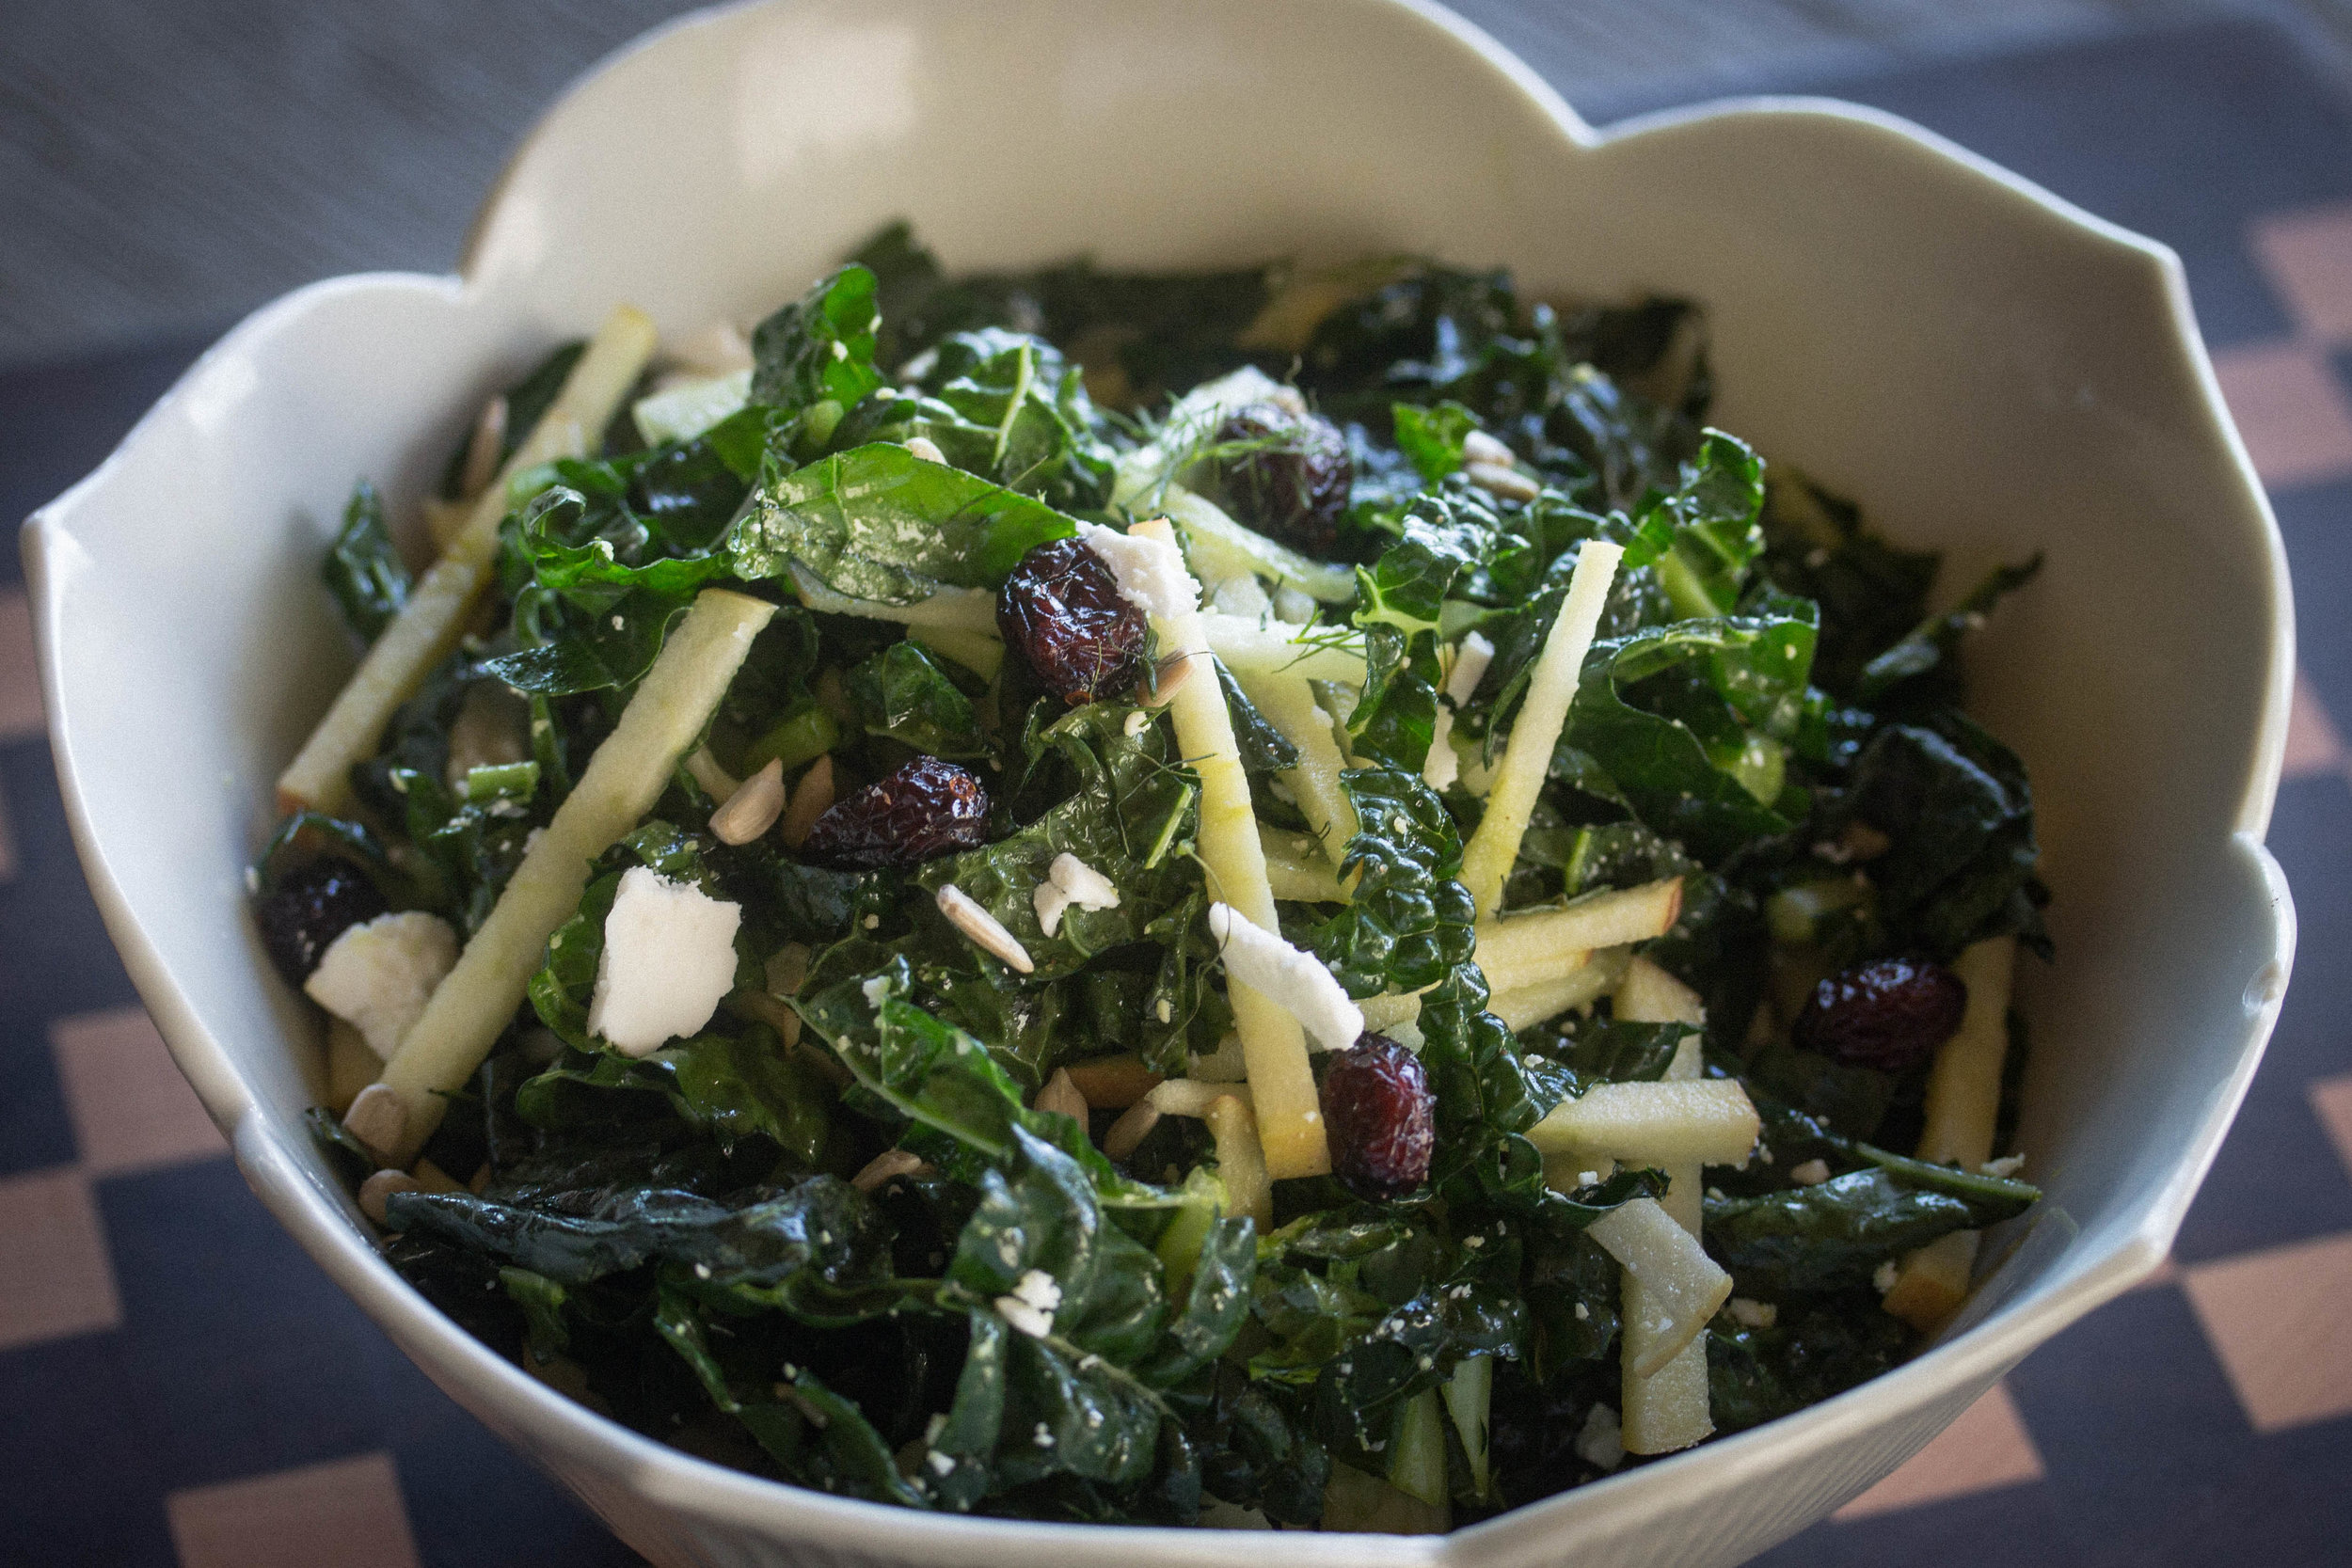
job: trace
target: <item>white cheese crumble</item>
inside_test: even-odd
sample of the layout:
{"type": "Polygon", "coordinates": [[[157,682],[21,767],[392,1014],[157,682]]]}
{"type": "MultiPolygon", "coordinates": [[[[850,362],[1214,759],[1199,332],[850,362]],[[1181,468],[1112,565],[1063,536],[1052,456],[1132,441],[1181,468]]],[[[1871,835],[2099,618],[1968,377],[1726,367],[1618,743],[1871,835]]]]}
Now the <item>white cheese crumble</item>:
{"type": "Polygon", "coordinates": [[[1575,1452],[1587,1463],[1605,1472],[1613,1471],[1626,1456],[1622,1442],[1622,1426],[1616,1411],[1608,1405],[1597,1402],[1592,1408],[1573,1445],[1575,1452]]]}
{"type": "Polygon", "coordinates": [[[1815,1157],[1792,1167],[1788,1174],[1791,1180],[1801,1186],[1819,1185],[1831,1180],[1831,1172],[1825,1161],[1815,1157]]]}
{"type": "Polygon", "coordinates": [[[993,1303],[996,1310],[1012,1327],[1033,1338],[1044,1338],[1052,1331],[1054,1314],[1062,1301],[1060,1288],[1051,1275],[1041,1270],[1032,1269],[1025,1272],[1016,1283],[1012,1293],[997,1296],[993,1303]]]}
{"type": "Polygon", "coordinates": [[[1062,1292],[1055,1277],[1041,1269],[1026,1270],[1014,1286],[1013,1293],[1038,1310],[1050,1313],[1057,1309],[1062,1301],[1062,1292]]]}
{"type": "Polygon", "coordinates": [[[1775,1304],[1736,1296],[1727,1301],[1726,1309],[1734,1321],[1746,1327],[1756,1329],[1768,1329],[1776,1325],[1777,1308],[1775,1304]]]}
{"type": "Polygon", "coordinates": [[[707,1024],[723,997],[733,988],[737,964],[733,942],[740,923],[740,905],[713,898],[693,884],[672,881],[642,864],[624,872],[604,924],[604,942],[589,1012],[588,1028],[628,1056],[644,1056],[674,1037],[692,1037],[707,1024]]]}
{"type": "Polygon", "coordinates": [[[1119,907],[1120,893],[1107,878],[1071,853],[1061,852],[1050,863],[1047,879],[1033,891],[1033,901],[1041,927],[1047,936],[1055,936],[1066,910],[1073,905],[1083,910],[1097,911],[1119,907]]]}
{"type": "Polygon", "coordinates": [[[1892,1290],[1899,1278],[1899,1271],[1896,1262],[1890,1259],[1881,1263],[1873,1275],[1871,1283],[1877,1292],[1883,1295],[1892,1290]]]}
{"type": "Polygon", "coordinates": [[[891,984],[889,977],[882,975],[877,975],[863,981],[861,990],[870,1007],[878,1009],[890,993],[891,984]]]}
{"type": "Polygon", "coordinates": [[[1163,621],[1196,610],[1198,588],[1175,546],[1164,540],[1119,532],[1102,525],[1079,522],[1080,538],[1111,570],[1122,598],[1163,621]]]}
{"type": "Polygon", "coordinates": [[[1229,976],[1261,992],[1292,1013],[1322,1050],[1341,1050],[1352,1047],[1366,1030],[1362,1014],[1327,968],[1314,958],[1259,927],[1228,904],[1213,903],[1208,915],[1210,933],[1219,945],[1229,976]]]}
{"type": "Polygon", "coordinates": [[[433,991],[456,962],[459,945],[453,928],[438,916],[418,911],[386,914],[345,929],[327,949],[302,989],[320,1006],[358,1029],[374,1054],[388,1060],[424,1010],[433,991]]]}

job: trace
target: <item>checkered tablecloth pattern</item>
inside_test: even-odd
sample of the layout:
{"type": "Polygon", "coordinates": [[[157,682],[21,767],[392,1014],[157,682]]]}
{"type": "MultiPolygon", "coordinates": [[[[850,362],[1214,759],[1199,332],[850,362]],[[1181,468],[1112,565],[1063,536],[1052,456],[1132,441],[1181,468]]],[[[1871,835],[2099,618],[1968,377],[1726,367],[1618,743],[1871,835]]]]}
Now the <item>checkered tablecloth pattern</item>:
{"type": "MultiPolygon", "coordinates": [[[[2314,1564],[2352,1559],[2352,1039],[2335,1004],[2352,998],[2352,103],[2268,26],[2231,22],[1814,87],[1904,113],[2181,250],[2219,375],[2287,535],[2303,644],[2286,773],[2270,840],[2295,888],[2304,931],[2297,971],[2270,1053],[2163,1277],[2106,1308],[2039,1353],[1896,1476],[1764,1560],[1771,1564],[2314,1564]]],[[[252,1199],[139,1006],[103,933],[71,851],[42,732],[24,588],[12,553],[0,556],[0,1561],[254,1568],[334,1562],[355,1568],[622,1563],[637,1560],[429,1386],[294,1246],[252,1199]]],[[[21,516],[92,465],[193,354],[188,344],[0,376],[0,514],[21,516]]]]}

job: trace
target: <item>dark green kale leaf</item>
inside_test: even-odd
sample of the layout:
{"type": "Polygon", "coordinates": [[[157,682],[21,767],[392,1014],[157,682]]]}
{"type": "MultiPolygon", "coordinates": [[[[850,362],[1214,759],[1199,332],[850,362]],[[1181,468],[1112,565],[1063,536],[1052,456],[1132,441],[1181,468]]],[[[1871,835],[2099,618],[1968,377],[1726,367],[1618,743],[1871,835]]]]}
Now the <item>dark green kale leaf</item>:
{"type": "Polygon", "coordinates": [[[954,467],[928,462],[894,442],[875,442],[836,452],[803,467],[763,479],[730,534],[727,546],[737,575],[752,580],[803,575],[834,594],[903,605],[927,597],[939,586],[993,589],[1034,546],[1075,533],[1075,521],[1042,502],[954,467]]]}
{"type": "Polygon", "coordinates": [[[1476,416],[1462,404],[1448,400],[1427,407],[1403,402],[1391,405],[1395,443],[1427,485],[1435,485],[1463,467],[1463,444],[1469,434],[1480,428],[1476,416]]]}
{"type": "Polygon", "coordinates": [[[1210,1495],[1239,1506],[1259,1508],[1271,1520],[1289,1525],[1311,1525],[1321,1518],[1329,1471],[1328,1453],[1312,1431],[1310,1390],[1251,1380],[1242,1369],[1226,1362],[1216,1369],[1208,1393],[1198,1398],[1199,1410],[1187,1418],[1187,1433],[1202,1460],[1202,1487],[1210,1495]]]}
{"type": "Polygon", "coordinates": [[[844,683],[858,722],[868,735],[886,736],[920,752],[950,759],[984,756],[988,751],[972,703],[923,648],[914,641],[898,641],[851,669],[844,683]]]}
{"type": "Polygon", "coordinates": [[[988,1045],[903,999],[914,985],[912,967],[899,956],[871,976],[831,981],[821,964],[794,1006],[854,1075],[868,1110],[910,1125],[901,1141],[959,1180],[976,1182],[981,1171],[1011,1163],[1020,1145],[1016,1131],[1045,1140],[1076,1160],[1100,1191],[1144,1202],[1154,1198],[1153,1190],[1125,1180],[1089,1140],[1086,1130],[1067,1115],[1031,1110],[988,1045]]]}
{"type": "Polygon", "coordinates": [[[1574,826],[1554,825],[1532,825],[1521,842],[1520,863],[1557,871],[1560,884],[1546,895],[1570,897],[1604,888],[1628,889],[1676,876],[1689,876],[1699,868],[1679,846],[1636,820],[1574,826]]]}
{"type": "Polygon", "coordinates": [[[1082,374],[1052,343],[1029,335],[990,328],[950,336],[936,345],[913,394],[888,394],[869,400],[855,410],[834,438],[838,446],[880,438],[902,442],[919,435],[939,446],[948,463],[1067,511],[1098,511],[1109,498],[1114,454],[1096,428],[1100,421],[1088,397],[1082,374]]]}
{"type": "Polygon", "coordinates": [[[1775,1323],[1770,1328],[1748,1327],[1719,1314],[1707,1330],[1710,1414],[1719,1433],[1741,1431],[1818,1402],[1891,1369],[1908,1354],[1908,1334],[1903,1323],[1880,1308],[1875,1293],[1866,1290],[1782,1303],[1775,1323]]]}
{"type": "Polygon", "coordinates": [[[611,464],[563,462],[553,466],[556,480],[506,523],[501,570],[514,602],[513,636],[519,648],[485,661],[485,671],[518,689],[541,697],[629,687],[641,678],[701,587],[732,572],[728,557],[705,553],[679,554],[628,504],[628,476],[611,464]]]}
{"type": "Polygon", "coordinates": [[[1448,594],[1506,545],[1522,546],[1524,541],[1502,535],[1495,515],[1456,483],[1452,493],[1416,496],[1391,523],[1397,537],[1372,566],[1357,568],[1358,600],[1354,623],[1364,630],[1367,676],[1359,700],[1348,721],[1351,748],[1357,754],[1396,768],[1419,772],[1434,739],[1439,673],[1436,641],[1448,594]]]}
{"type": "Polygon", "coordinates": [[[1524,1292],[1531,1317],[1531,1341],[1525,1360],[1530,1373],[1540,1383],[1551,1383],[1579,1363],[1597,1362],[1608,1354],[1620,1327],[1620,1270],[1614,1259],[1583,1232],[1549,1226],[1535,1230],[1528,1245],[1524,1292]]]}
{"type": "Polygon", "coordinates": [[[580,1286],[652,1264],[675,1265],[710,1292],[755,1290],[766,1303],[821,1324],[850,1321],[888,1310],[905,1298],[891,1276],[886,1235],[863,1196],[837,1178],[818,1175],[783,1193],[735,1207],[687,1192],[653,1188],[614,1190],[599,1195],[580,1212],[501,1202],[465,1193],[405,1193],[388,1204],[388,1224],[394,1231],[424,1230],[480,1253],[491,1254],[565,1286],[580,1286]]]}
{"type": "Polygon", "coordinates": [[[874,363],[876,333],[881,325],[876,304],[877,282],[873,272],[854,262],[816,282],[801,298],[779,309],[755,328],[752,400],[795,414],[830,402],[834,420],[885,380],[874,363]]]}
{"type": "Polygon", "coordinates": [[[1896,951],[1919,951],[1946,960],[1972,942],[2010,932],[2046,958],[2050,949],[2039,909],[2048,896],[2035,874],[2038,859],[2030,787],[2022,763],[2010,749],[1958,711],[1946,710],[1925,723],[1886,726],[1875,736],[1854,767],[1843,815],[1879,828],[1892,838],[1892,848],[1868,865],[1879,914],[1896,951]]]}
{"type": "Polygon", "coordinates": [[[1854,689],[1859,702],[1875,708],[1957,705],[1961,693],[1954,656],[1966,634],[1980,627],[1999,599],[2029,583],[2040,572],[2043,558],[2038,554],[2026,562],[1998,565],[1955,607],[1941,614],[1929,617],[1865,665],[1854,689]]]}
{"type": "Polygon", "coordinates": [[[1804,796],[1785,793],[1787,751],[1805,742],[1814,709],[1805,694],[1815,633],[1810,604],[1769,596],[1749,615],[1687,620],[1595,642],[1550,775],[1590,795],[1624,802],[1650,829],[1711,863],[1753,841],[1789,832],[1804,812],[1804,796]]]}
{"type": "MultiPolygon", "coordinates": [[[[434,671],[413,697],[395,711],[380,753],[353,768],[354,789],[381,824],[416,852],[373,866],[379,888],[396,907],[425,909],[448,916],[469,933],[479,927],[523,853],[531,830],[543,824],[552,806],[540,794],[536,763],[478,767],[450,784],[450,732],[480,684],[478,671],[460,650],[434,671]]],[[[358,840],[335,828],[320,828],[362,863],[371,863],[358,840]]]]}
{"type": "Polygon", "coordinates": [[[1221,658],[1214,662],[1231,719],[1240,757],[1245,770],[1252,774],[1277,773],[1295,768],[1300,758],[1296,748],[1250,701],[1221,658]]]}
{"type": "Polygon", "coordinates": [[[1063,1150],[1016,1127],[1016,1159],[978,1177],[979,1203],[960,1237],[939,1300],[967,1312],[971,1343],[947,1420],[928,1445],[925,1485],[948,1507],[970,1508],[987,1495],[1063,1475],[1121,1488],[1141,1485],[1166,1460],[1161,1426],[1172,1417],[1164,1390],[1222,1355],[1246,1316],[1255,1259],[1254,1228],[1248,1219],[1215,1219],[1204,1230],[1182,1306],[1170,1300],[1162,1260],[1104,1214],[1088,1173],[1063,1150]]]}
{"type": "Polygon", "coordinates": [[[595,1100],[612,1092],[658,1093],[691,1130],[714,1139],[724,1152],[755,1134],[771,1139],[803,1170],[820,1164],[831,1129],[832,1086],[797,1053],[786,1048],[771,1029],[748,1022],[732,1031],[714,1027],[639,1059],[602,1051],[556,1065],[520,1086],[516,1107],[524,1121],[549,1131],[605,1121],[612,1113],[595,1100]]]}
{"type": "Polygon", "coordinates": [[[364,642],[372,643],[405,606],[412,578],[390,538],[380,495],[365,481],[357,485],[344,512],[342,527],[322,566],[322,575],[351,629],[364,642]]]}
{"type": "Polygon", "coordinates": [[[1413,991],[1437,983],[1474,953],[1474,905],[1457,880],[1460,839],[1442,805],[1422,781],[1396,768],[1373,768],[1343,771],[1341,783],[1358,815],[1359,831],[1344,847],[1339,877],[1361,876],[1350,903],[1309,935],[1311,948],[1353,997],[1369,997],[1386,990],[1413,991]]]}
{"type": "Polygon", "coordinates": [[[680,1291],[663,1290],[652,1320],[654,1330],[693,1370],[714,1406],[737,1418],[789,1479],[814,1489],[918,1509],[932,1506],[924,1489],[898,1473],[894,1451],[858,1404],[834,1391],[811,1369],[786,1363],[781,1383],[765,1365],[732,1373],[723,1355],[735,1336],[680,1291]]]}
{"type": "MultiPolygon", "coordinates": [[[[1143,940],[1152,923],[1200,887],[1200,869],[1178,850],[1193,834],[1199,786],[1193,774],[1179,764],[1166,726],[1143,722],[1130,735],[1128,718],[1138,710],[1122,704],[1098,701],[1072,709],[1025,738],[1033,773],[1054,765],[1068,780],[1062,799],[1027,825],[987,846],[931,862],[916,873],[915,881],[929,894],[952,884],[981,905],[1025,946],[1037,967],[1027,983],[1038,984],[1070,974],[1109,949],[1143,940]],[[1045,934],[1035,908],[1035,892],[1059,854],[1070,853],[1106,877],[1119,891],[1120,902],[1107,910],[1066,909],[1054,935],[1045,934]]],[[[963,939],[946,935],[943,920],[940,934],[957,950],[963,939]]]]}
{"type": "Polygon", "coordinates": [[[1683,466],[1680,483],[1672,491],[1652,494],[1633,516],[1633,540],[1624,559],[1628,567],[1656,564],[1661,583],[1678,614],[1686,618],[1727,615],[1740,604],[1752,562],[1765,546],[1759,520],[1765,497],[1762,460],[1744,443],[1722,431],[1704,431],[1698,454],[1683,466]]]}
{"type": "Polygon", "coordinates": [[[1934,1191],[1909,1185],[1884,1167],[1872,1166],[1820,1183],[1752,1196],[1707,1199],[1703,1239],[1708,1249],[1739,1281],[1742,1291],[1768,1297],[1867,1287],[1877,1267],[1958,1229],[1980,1228],[2014,1216],[2031,1200],[2019,1194],[1934,1191]]]}
{"type": "Polygon", "coordinates": [[[1784,465],[1775,464],[1768,480],[1765,507],[1760,520],[1767,544],[1760,569],[1781,592],[1819,603],[1821,631],[1815,680],[1845,702],[1857,698],[1864,667],[1922,622],[1940,560],[1935,553],[1899,548],[1864,525],[1859,509],[1784,465]]]}
{"type": "Polygon", "coordinates": [[[1653,1082],[1661,1080],[1685,1037],[1697,1032],[1683,1024],[1617,1022],[1590,1017],[1571,1021],[1574,1027],[1546,1045],[1547,1059],[1569,1076],[1568,1091],[1581,1096],[1591,1085],[1605,1082],[1653,1082]]]}

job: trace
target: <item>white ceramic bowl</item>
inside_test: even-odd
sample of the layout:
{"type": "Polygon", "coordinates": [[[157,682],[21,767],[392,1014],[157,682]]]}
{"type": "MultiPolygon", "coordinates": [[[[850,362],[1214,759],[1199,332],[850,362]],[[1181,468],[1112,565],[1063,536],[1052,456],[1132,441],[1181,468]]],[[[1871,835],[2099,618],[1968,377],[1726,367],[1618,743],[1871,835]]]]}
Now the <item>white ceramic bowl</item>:
{"type": "Polygon", "coordinates": [[[103,467],[32,518],[24,536],[55,749],[72,827],[101,907],[144,998],[264,1203],[439,1386],[556,1475],[656,1562],[1250,1563],[1729,1564],[1797,1531],[1892,1469],[2039,1342],[2157,1267],[2252,1073],[2282,994],[2295,930],[2286,888],[2261,843],[2279,774],[2293,657],[2280,543],[2201,353],[2176,259],[1907,125],[1832,103],[1756,102],[1665,116],[1597,135],[1520,64],[1460,22],[1412,0],[779,0],[675,24],[613,59],[564,98],[529,138],[485,209],[458,276],[364,275],[307,287],[247,319],[189,372],[103,467]],[[1976,662],[1977,708],[2033,768],[2059,962],[2024,981],[2035,1036],[2022,1138],[2049,1198],[1944,1341],[1889,1375],[1796,1416],[1436,1540],[1125,1530],[930,1516],[818,1496],[709,1465],[611,1424],[548,1390],[439,1316],[389,1270],[299,1126],[319,1074],[317,1027],[268,969],[242,909],[242,867],[269,823],[270,783],[350,664],[314,567],[354,476],[373,475],[404,510],[489,387],[627,298],[674,331],[763,313],[884,220],[904,214],[958,267],[1095,255],[1157,266],[1402,249],[1511,267],[1538,293],[1684,292],[1712,307],[1723,423],[1862,500],[1891,531],[1952,551],[1954,581],[1991,558],[2048,549],[2045,576],[2003,610],[1976,662]]]}

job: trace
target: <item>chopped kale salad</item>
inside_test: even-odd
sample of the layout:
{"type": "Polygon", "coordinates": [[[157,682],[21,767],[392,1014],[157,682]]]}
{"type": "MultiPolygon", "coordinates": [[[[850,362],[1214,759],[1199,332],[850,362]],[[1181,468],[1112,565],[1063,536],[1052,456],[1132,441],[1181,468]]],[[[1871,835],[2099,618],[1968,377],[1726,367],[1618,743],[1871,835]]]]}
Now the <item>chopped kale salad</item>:
{"type": "Polygon", "coordinates": [[[950,277],[901,224],[755,326],[666,344],[628,308],[486,403],[422,508],[433,564],[413,577],[373,489],[353,496],[324,574],[366,657],[278,784],[284,817],[250,879],[263,946],[330,1018],[316,1127],[402,1275],[469,1332],[591,1408],[696,1454],[805,1486],[913,1508],[1080,1521],[1431,1531],[1474,1520],[1823,1400],[1896,1364],[1962,1307],[1986,1230],[2038,1201],[2010,1148],[2024,1042],[2010,990],[2018,948],[2047,957],[2029,789],[2018,758],[1961,709],[1960,647],[2036,563],[2003,567],[1931,611],[1938,561],[1870,531],[1853,506],[1712,427],[1704,314],[1692,303],[1536,304],[1509,277],[1410,259],[1149,276],[1090,265],[950,277]]]}

